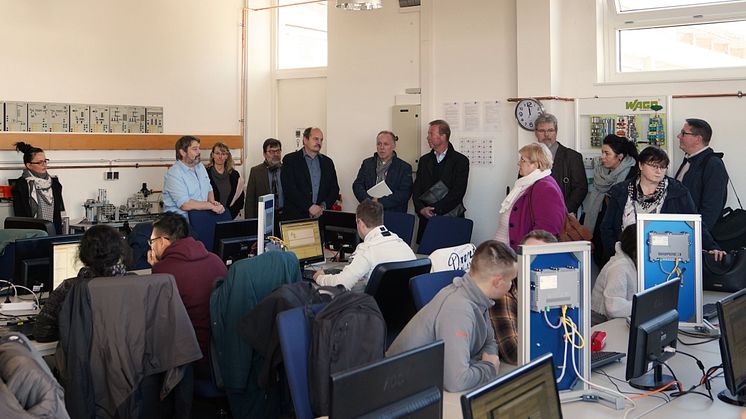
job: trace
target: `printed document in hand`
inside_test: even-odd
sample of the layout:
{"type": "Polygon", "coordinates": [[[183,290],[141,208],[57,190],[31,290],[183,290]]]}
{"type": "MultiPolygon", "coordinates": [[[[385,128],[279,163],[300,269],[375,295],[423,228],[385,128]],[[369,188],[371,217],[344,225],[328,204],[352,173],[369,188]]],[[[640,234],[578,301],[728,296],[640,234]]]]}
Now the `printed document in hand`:
{"type": "Polygon", "coordinates": [[[392,192],[385,182],[385,180],[381,181],[366,191],[369,195],[374,198],[381,198],[392,194],[392,192]]]}

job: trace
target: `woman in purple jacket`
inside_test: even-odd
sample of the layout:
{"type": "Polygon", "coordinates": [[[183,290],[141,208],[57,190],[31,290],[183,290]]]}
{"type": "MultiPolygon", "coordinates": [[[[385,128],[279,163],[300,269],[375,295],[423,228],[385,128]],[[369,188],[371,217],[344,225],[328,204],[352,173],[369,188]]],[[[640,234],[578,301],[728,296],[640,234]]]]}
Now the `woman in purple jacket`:
{"type": "Polygon", "coordinates": [[[538,229],[544,230],[556,236],[561,232],[567,212],[561,190],[551,175],[552,161],[551,153],[545,144],[533,143],[522,147],[519,151],[520,158],[518,164],[520,177],[516,181],[514,186],[500,206],[496,240],[501,241],[509,245],[512,249],[516,250],[522,239],[528,232],[538,229]]]}

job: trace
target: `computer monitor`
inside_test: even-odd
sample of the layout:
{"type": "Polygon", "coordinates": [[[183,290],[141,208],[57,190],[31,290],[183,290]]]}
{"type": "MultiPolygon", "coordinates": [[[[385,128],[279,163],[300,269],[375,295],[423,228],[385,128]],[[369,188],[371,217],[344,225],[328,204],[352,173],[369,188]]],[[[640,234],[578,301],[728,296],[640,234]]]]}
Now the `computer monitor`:
{"type": "Polygon", "coordinates": [[[257,254],[262,254],[264,251],[264,247],[265,241],[268,236],[274,236],[274,225],[275,199],[274,194],[265,194],[267,195],[260,196],[257,203],[259,231],[257,233],[257,237],[261,237],[257,244],[257,254]]]}
{"type": "Polygon", "coordinates": [[[69,235],[41,237],[15,240],[15,265],[13,282],[18,285],[22,285],[36,292],[44,292],[51,291],[52,287],[52,276],[50,272],[50,258],[53,243],[62,243],[79,242],[82,238],[82,234],[69,235]]]}
{"type": "Polygon", "coordinates": [[[442,417],[443,371],[444,345],[442,340],[360,367],[331,375],[330,419],[360,417],[372,418],[383,417],[400,417],[429,419],[442,417]]]}
{"type": "Polygon", "coordinates": [[[547,353],[532,361],[488,383],[461,396],[462,415],[464,419],[521,418],[540,418],[545,419],[562,418],[560,403],[554,371],[554,366],[551,353],[547,353]]]}
{"type": "Polygon", "coordinates": [[[357,219],[355,213],[325,210],[320,220],[322,228],[322,235],[325,246],[333,250],[340,252],[341,259],[344,259],[344,254],[353,253],[360,240],[357,229],[357,219]]]}
{"type": "Polygon", "coordinates": [[[216,253],[221,259],[228,266],[237,261],[243,259],[256,255],[257,236],[244,236],[221,239],[217,244],[217,249],[216,253]]]}
{"type": "Polygon", "coordinates": [[[679,322],[678,301],[681,280],[677,278],[658,285],[633,295],[627,357],[626,379],[630,385],[636,388],[648,390],[655,390],[673,381],[673,377],[662,374],[662,363],[673,356],[675,351],[666,351],[666,347],[676,349],[679,322]],[[652,362],[653,368],[652,374],[647,373],[652,362]]]}
{"type": "Polygon", "coordinates": [[[76,277],[79,271],[84,265],[79,258],[79,253],[80,241],[74,242],[53,242],[50,257],[50,268],[52,290],[57,288],[65,279],[76,277]]]}
{"type": "Polygon", "coordinates": [[[306,265],[315,263],[324,262],[324,256],[318,219],[302,219],[290,221],[281,222],[280,227],[283,241],[287,246],[289,251],[294,252],[301,265],[306,265]]]}
{"type": "Polygon", "coordinates": [[[234,238],[251,236],[256,237],[257,233],[257,218],[252,218],[250,219],[240,219],[216,222],[215,227],[213,240],[214,248],[212,251],[218,252],[219,251],[218,247],[221,240],[234,238]]]}
{"type": "Polygon", "coordinates": [[[725,380],[727,389],[718,394],[718,398],[727,403],[742,406],[746,405],[746,355],[746,306],[746,288],[720,300],[716,304],[721,334],[720,341],[720,348],[725,380]]]}

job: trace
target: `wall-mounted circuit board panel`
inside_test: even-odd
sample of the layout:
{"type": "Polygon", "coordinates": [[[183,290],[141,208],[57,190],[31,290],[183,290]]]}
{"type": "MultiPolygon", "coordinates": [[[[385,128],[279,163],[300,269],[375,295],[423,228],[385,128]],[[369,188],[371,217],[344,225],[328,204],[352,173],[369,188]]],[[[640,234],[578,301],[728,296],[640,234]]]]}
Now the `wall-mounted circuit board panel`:
{"type": "Polygon", "coordinates": [[[145,133],[145,107],[141,106],[122,106],[114,105],[110,107],[110,125],[112,133],[145,133]]]}
{"type": "Polygon", "coordinates": [[[105,105],[91,105],[90,110],[90,132],[97,133],[107,133],[111,132],[110,127],[110,110],[109,106],[105,105]]]}
{"type": "Polygon", "coordinates": [[[28,103],[28,127],[30,132],[69,132],[70,128],[69,119],[69,105],[58,103],[28,103]]]}
{"type": "Polygon", "coordinates": [[[24,102],[5,102],[5,116],[4,131],[20,131],[24,132],[28,131],[28,104],[24,102]]]}
{"type": "Polygon", "coordinates": [[[146,133],[163,133],[163,107],[146,107],[146,133]]]}
{"type": "Polygon", "coordinates": [[[71,104],[70,107],[70,132],[74,132],[81,133],[90,132],[90,105],[71,104]]]}

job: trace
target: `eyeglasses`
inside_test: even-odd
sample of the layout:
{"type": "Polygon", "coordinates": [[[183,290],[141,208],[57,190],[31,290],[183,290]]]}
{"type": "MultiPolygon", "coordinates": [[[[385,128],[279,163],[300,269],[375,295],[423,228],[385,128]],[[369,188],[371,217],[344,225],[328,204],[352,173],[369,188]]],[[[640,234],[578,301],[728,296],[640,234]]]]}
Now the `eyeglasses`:
{"type": "Polygon", "coordinates": [[[540,130],[536,130],[537,133],[544,134],[551,134],[557,131],[554,129],[542,129],[540,130]]]}
{"type": "Polygon", "coordinates": [[[669,168],[666,166],[662,166],[657,164],[651,163],[646,163],[644,164],[656,170],[660,170],[665,171],[669,168]]]}
{"type": "Polygon", "coordinates": [[[231,154],[224,152],[213,152],[213,155],[218,156],[228,156],[231,154]]]}
{"type": "Polygon", "coordinates": [[[148,240],[148,244],[152,246],[153,242],[154,242],[159,239],[163,239],[164,238],[168,240],[169,238],[165,236],[157,236],[159,237],[152,238],[148,240]]]}
{"type": "Polygon", "coordinates": [[[680,130],[679,136],[683,136],[681,137],[688,135],[692,136],[696,136],[699,135],[692,132],[687,132],[682,130],[681,132],[680,130]]]}
{"type": "Polygon", "coordinates": [[[46,165],[48,164],[50,160],[48,159],[43,159],[45,160],[41,160],[34,162],[29,162],[29,164],[40,165],[46,165]]]}

